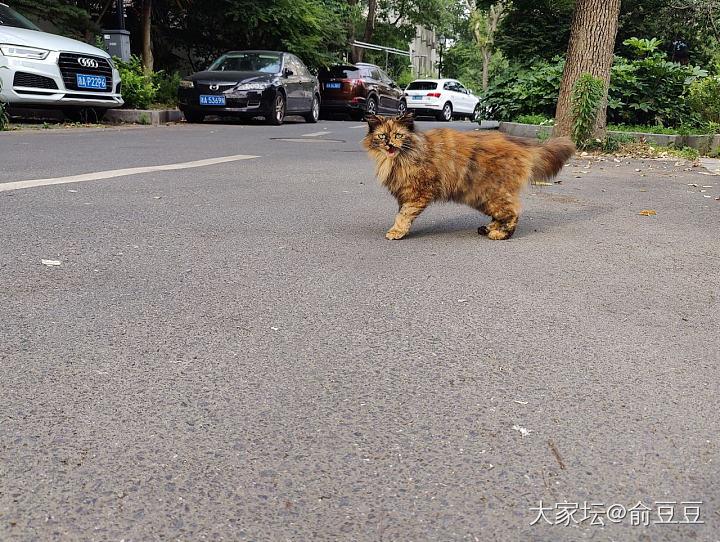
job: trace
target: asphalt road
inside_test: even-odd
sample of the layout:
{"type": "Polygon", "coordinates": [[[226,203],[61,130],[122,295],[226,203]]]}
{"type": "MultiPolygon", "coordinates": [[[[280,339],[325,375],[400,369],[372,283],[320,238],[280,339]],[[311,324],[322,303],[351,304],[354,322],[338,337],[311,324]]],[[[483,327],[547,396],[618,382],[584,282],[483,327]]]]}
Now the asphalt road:
{"type": "MultiPolygon", "coordinates": [[[[528,188],[518,230],[510,241],[491,241],[475,233],[486,218],[457,204],[432,206],[417,220],[408,239],[391,242],[383,238],[397,208],[373,178],[374,166],[358,144],[365,131],[359,122],[296,122],[277,127],[240,123],[61,131],[0,133],[0,541],[401,541],[720,540],[719,344],[720,178],[678,162],[575,159],[560,175],[561,184],[528,188]],[[26,188],[7,184],[240,155],[245,159],[174,170],[153,169],[108,178],[26,188]]],[[[455,129],[474,129],[470,123],[452,123],[455,129]]]]}

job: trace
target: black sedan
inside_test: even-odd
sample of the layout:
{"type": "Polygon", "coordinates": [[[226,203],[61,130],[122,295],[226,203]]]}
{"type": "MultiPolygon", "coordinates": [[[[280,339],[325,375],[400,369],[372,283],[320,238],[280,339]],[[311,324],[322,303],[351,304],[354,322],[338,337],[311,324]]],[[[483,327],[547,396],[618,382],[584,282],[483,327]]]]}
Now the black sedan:
{"type": "Polygon", "coordinates": [[[179,89],[179,106],[188,122],[202,122],[206,115],[242,117],[264,117],[269,124],[281,125],[286,115],[301,115],[309,122],[317,122],[320,108],[320,90],[318,80],[297,57],[287,52],[265,51],[230,51],[219,58],[205,71],[199,72],[182,80],[179,89]]]}

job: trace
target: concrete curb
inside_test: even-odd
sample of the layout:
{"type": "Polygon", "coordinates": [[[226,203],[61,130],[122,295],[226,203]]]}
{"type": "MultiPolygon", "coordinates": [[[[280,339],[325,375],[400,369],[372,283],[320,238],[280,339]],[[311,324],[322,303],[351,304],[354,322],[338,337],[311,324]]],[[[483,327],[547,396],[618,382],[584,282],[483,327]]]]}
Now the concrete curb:
{"type": "Polygon", "coordinates": [[[180,110],[151,110],[129,109],[111,109],[106,112],[104,120],[109,122],[146,124],[155,126],[170,122],[177,122],[185,118],[180,110]]]}
{"type": "MultiPolygon", "coordinates": [[[[680,148],[686,146],[697,149],[702,153],[717,152],[720,148],[720,134],[690,135],[657,134],[637,132],[630,132],[608,131],[609,134],[616,135],[624,134],[637,139],[643,139],[647,142],[662,146],[668,146],[672,145],[680,148]]],[[[553,126],[546,126],[506,122],[499,122],[499,130],[510,135],[522,137],[537,137],[539,133],[544,137],[549,137],[552,133],[553,126]]]]}

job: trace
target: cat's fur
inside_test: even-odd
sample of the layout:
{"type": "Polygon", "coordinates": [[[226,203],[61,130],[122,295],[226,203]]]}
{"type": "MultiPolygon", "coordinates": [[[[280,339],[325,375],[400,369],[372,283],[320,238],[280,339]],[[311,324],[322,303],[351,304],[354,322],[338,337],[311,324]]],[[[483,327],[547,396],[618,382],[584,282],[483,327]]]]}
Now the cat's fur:
{"type": "Polygon", "coordinates": [[[477,232],[492,239],[507,239],[514,233],[520,212],[520,190],[531,181],[544,181],[555,176],[575,151],[575,145],[567,138],[550,139],[544,145],[528,139],[507,136],[498,132],[460,132],[445,128],[421,132],[415,128],[413,115],[396,116],[393,120],[371,114],[368,118],[368,132],[362,143],[377,163],[376,172],[378,179],[398,201],[399,208],[393,227],[387,232],[386,239],[400,239],[407,234],[414,219],[433,201],[452,201],[468,205],[491,217],[492,221],[477,232]]]}

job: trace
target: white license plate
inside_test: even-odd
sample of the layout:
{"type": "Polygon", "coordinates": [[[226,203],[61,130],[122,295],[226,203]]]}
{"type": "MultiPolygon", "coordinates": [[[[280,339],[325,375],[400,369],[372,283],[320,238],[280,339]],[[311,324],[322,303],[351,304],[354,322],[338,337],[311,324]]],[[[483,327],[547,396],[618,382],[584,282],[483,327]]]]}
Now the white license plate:
{"type": "Polygon", "coordinates": [[[226,106],[226,97],[219,95],[200,95],[200,105],[213,105],[226,106]]]}
{"type": "Polygon", "coordinates": [[[76,74],[76,79],[78,88],[82,88],[97,89],[105,90],[107,88],[106,77],[104,76],[81,74],[76,74]]]}

